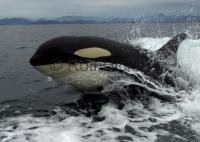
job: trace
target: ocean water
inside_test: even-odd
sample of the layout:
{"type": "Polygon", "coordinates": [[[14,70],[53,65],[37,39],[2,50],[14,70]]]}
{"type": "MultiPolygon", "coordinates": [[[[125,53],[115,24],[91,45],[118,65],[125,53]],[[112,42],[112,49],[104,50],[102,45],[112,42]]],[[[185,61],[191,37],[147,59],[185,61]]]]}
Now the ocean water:
{"type": "MultiPolygon", "coordinates": [[[[0,141],[3,142],[95,142],[126,142],[133,141],[138,142],[142,141],[147,142],[188,142],[200,142],[200,100],[200,42],[199,38],[200,27],[200,23],[179,23],[173,24],[137,23],[135,24],[92,24],[44,25],[20,26],[0,26],[0,141]],[[160,48],[171,38],[175,35],[182,32],[188,33],[189,38],[180,45],[178,53],[178,61],[186,73],[191,77],[194,84],[193,88],[174,93],[174,95],[180,97],[176,103],[165,103],[153,98],[147,107],[139,101],[134,101],[126,104],[124,108],[120,111],[114,104],[110,103],[103,106],[97,116],[88,116],[76,109],[70,108],[67,104],[75,101],[79,99],[81,94],[75,90],[64,85],[60,85],[33,69],[29,64],[29,60],[39,45],[48,40],[57,36],[70,35],[82,36],[87,35],[104,37],[133,44],[138,44],[147,49],[154,51],[160,48]]],[[[172,93],[174,88],[171,88],[172,93]]]]}

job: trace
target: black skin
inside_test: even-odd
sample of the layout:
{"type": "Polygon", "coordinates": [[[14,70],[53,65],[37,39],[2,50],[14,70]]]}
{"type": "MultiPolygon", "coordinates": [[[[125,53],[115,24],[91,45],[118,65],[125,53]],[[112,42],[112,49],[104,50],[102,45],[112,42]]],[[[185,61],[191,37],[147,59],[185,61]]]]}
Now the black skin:
{"type": "MultiPolygon", "coordinates": [[[[130,68],[138,70],[142,72],[146,75],[162,83],[161,76],[166,69],[166,67],[158,60],[153,60],[153,57],[157,57],[165,59],[170,56],[174,58],[174,65],[176,65],[176,53],[181,42],[187,38],[187,35],[183,33],[184,34],[179,34],[173,38],[166,44],[156,52],[151,52],[138,46],[134,46],[129,44],[117,42],[117,41],[96,37],[77,37],[71,36],[61,37],[55,38],[46,42],[40,46],[36,52],[30,60],[30,64],[34,66],[58,63],[69,63],[86,62],[95,61],[106,62],[116,64],[121,64],[126,66],[130,68]],[[72,54],[79,49],[89,48],[92,47],[98,47],[109,50],[113,55],[106,57],[101,57],[93,59],[83,58],[72,54]]],[[[84,103],[79,103],[80,106],[85,103],[85,104],[95,102],[91,98],[91,94],[87,95],[86,93],[85,98],[82,99],[84,103]],[[86,97],[89,96],[89,98],[86,97]]],[[[138,95],[137,90],[138,90],[137,86],[131,85],[125,86],[131,94],[131,92],[138,95]]],[[[163,83],[174,87],[174,81],[169,77],[167,75],[163,83]]],[[[162,100],[167,100],[166,98],[157,97],[162,100]]],[[[150,92],[151,96],[157,96],[151,92],[150,92]]],[[[104,103],[108,101],[106,101],[99,101],[104,103]]],[[[113,92],[114,96],[117,92],[113,92]]]]}
{"type": "MultiPolygon", "coordinates": [[[[160,80],[160,76],[163,72],[163,68],[160,62],[156,60],[152,61],[152,57],[156,55],[154,53],[142,48],[128,44],[122,43],[115,41],[107,39],[96,37],[79,37],[67,36],[65,37],[61,37],[50,40],[41,45],[33,56],[30,60],[30,64],[34,66],[40,65],[51,64],[58,62],[66,63],[85,62],[96,61],[113,63],[114,64],[121,64],[126,66],[140,71],[156,80],[160,80]],[[98,47],[103,48],[109,50],[112,54],[111,56],[92,59],[83,58],[72,54],[79,49],[89,48],[92,47],[98,47]]],[[[188,36],[185,34],[180,34],[176,36],[165,45],[161,49],[157,51],[157,54],[162,54],[169,57],[172,53],[176,54],[179,44],[188,36]]],[[[170,81],[164,82],[173,86],[172,81],[168,80],[170,81]]]]}
{"type": "Polygon", "coordinates": [[[144,62],[147,66],[147,62],[149,61],[149,56],[148,58],[149,51],[129,44],[126,44],[111,40],[97,37],[75,37],[71,36],[73,37],[61,37],[53,39],[41,45],[33,56],[30,61],[30,64],[34,66],[39,65],[51,64],[54,63],[59,60],[59,61],[64,63],[77,62],[97,61],[113,63],[114,64],[119,63],[138,70],[144,69],[144,62]],[[103,48],[109,50],[112,54],[112,56],[93,59],[82,58],[73,54],[75,51],[79,49],[89,48],[91,47],[98,47],[103,48]]]}

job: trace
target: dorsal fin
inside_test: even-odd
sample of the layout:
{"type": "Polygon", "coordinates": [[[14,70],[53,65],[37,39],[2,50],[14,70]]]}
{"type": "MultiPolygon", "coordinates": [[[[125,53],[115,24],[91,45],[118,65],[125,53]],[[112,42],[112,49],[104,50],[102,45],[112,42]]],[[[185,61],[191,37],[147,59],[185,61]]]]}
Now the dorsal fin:
{"type": "Polygon", "coordinates": [[[169,56],[170,55],[172,54],[176,54],[178,50],[178,48],[181,42],[187,38],[187,34],[183,33],[179,34],[174,37],[170,40],[161,48],[157,51],[157,53],[161,53],[169,56]]]}

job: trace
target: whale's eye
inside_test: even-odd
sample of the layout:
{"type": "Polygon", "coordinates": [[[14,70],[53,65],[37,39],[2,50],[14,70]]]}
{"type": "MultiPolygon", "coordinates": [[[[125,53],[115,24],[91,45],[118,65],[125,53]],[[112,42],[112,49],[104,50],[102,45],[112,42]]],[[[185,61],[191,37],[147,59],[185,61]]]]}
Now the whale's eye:
{"type": "Polygon", "coordinates": [[[80,49],[74,52],[74,55],[76,55],[80,57],[88,58],[92,58],[90,59],[95,58],[104,57],[111,56],[111,52],[105,49],[97,47],[92,47],[88,48],[80,49]]]}

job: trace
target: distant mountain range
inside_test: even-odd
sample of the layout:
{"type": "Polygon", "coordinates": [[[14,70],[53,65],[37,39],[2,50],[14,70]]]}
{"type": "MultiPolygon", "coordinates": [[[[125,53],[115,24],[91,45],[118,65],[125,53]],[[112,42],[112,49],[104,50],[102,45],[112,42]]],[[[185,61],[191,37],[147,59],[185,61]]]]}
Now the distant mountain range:
{"type": "Polygon", "coordinates": [[[190,15],[184,16],[186,15],[176,16],[167,16],[163,14],[159,14],[157,15],[144,17],[136,18],[103,18],[87,16],[65,16],[52,19],[40,18],[42,19],[35,20],[23,18],[8,18],[0,19],[0,25],[23,25],[42,24],[73,24],[78,23],[76,24],[89,23],[125,23],[144,22],[149,22],[153,23],[155,22],[164,23],[171,22],[175,23],[180,22],[200,22],[200,16],[194,16],[190,15]]]}
{"type": "Polygon", "coordinates": [[[21,25],[30,24],[31,21],[27,19],[23,18],[3,18],[5,19],[0,19],[0,25],[21,25]]]}

